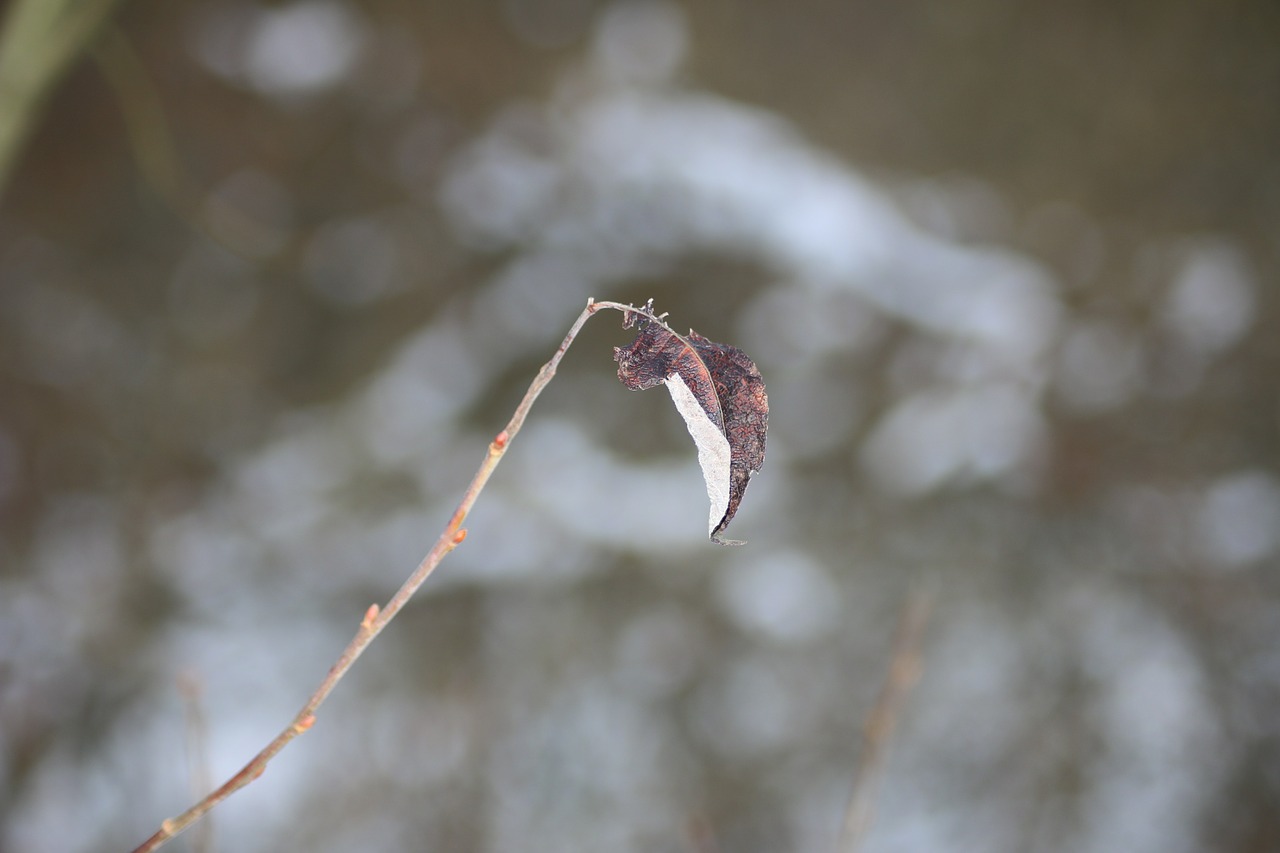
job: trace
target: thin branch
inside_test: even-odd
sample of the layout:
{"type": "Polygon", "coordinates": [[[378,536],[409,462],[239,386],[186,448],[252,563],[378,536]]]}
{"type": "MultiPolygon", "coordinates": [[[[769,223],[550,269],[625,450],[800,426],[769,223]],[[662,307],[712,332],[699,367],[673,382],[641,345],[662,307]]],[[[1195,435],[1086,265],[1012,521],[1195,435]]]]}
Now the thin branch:
{"type": "MultiPolygon", "coordinates": [[[[198,677],[193,672],[179,676],[178,686],[184,702],[186,717],[188,761],[190,768],[192,796],[198,797],[210,788],[213,782],[209,764],[208,727],[202,701],[203,687],[198,677]]],[[[207,853],[213,849],[213,826],[212,819],[201,823],[191,844],[194,853],[207,853]]]]}
{"type": "Polygon", "coordinates": [[[895,632],[890,667],[874,707],[864,724],[862,753],[854,780],[838,848],[839,853],[854,853],[872,824],[877,790],[884,773],[888,747],[909,693],[919,678],[922,668],[922,649],[925,631],[933,606],[933,593],[931,585],[913,589],[902,611],[895,632]]]}
{"type": "Polygon", "coordinates": [[[315,722],[317,710],[372,641],[400,611],[446,555],[465,540],[467,532],[463,525],[481,491],[523,424],[534,402],[554,376],[565,353],[587,320],[601,309],[620,310],[627,316],[639,314],[657,322],[662,322],[650,306],[636,307],[619,303],[589,301],[550,360],[540,369],[506,427],[493,439],[481,464],[455,511],[434,545],[416,569],[384,607],[373,604],[368,608],[355,635],[319,686],[287,727],[239,771],[222,785],[182,814],[163,821],[158,831],[135,849],[134,853],[148,853],[157,849],[189,827],[229,796],[261,776],[269,762],[293,739],[310,729],[315,722]]]}

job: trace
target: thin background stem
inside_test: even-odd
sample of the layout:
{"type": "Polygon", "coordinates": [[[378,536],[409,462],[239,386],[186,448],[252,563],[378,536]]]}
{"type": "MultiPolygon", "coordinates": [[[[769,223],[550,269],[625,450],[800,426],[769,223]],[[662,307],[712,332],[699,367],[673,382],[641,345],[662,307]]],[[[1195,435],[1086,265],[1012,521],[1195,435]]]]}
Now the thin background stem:
{"type": "Polygon", "coordinates": [[[261,234],[266,226],[231,202],[205,192],[189,175],[182,162],[165,110],[160,91],[141,57],[121,27],[108,23],[89,50],[102,76],[115,95],[139,176],[172,213],[193,230],[238,256],[253,258],[260,252],[261,234]]]}
{"type": "Polygon", "coordinates": [[[837,849],[839,853],[855,853],[873,821],[876,796],[885,768],[889,744],[908,695],[918,680],[922,670],[922,651],[925,629],[932,611],[934,596],[932,586],[927,584],[912,590],[901,612],[895,632],[889,669],[876,702],[864,725],[862,750],[837,849]]]}
{"type": "Polygon", "coordinates": [[[385,606],[370,605],[355,635],[318,687],[287,727],[230,779],[182,814],[162,822],[159,830],[135,849],[134,853],[145,853],[156,850],[193,824],[221,802],[262,775],[267,765],[287,744],[314,725],[316,711],[372,641],[400,611],[446,555],[466,539],[466,529],[462,526],[477,498],[524,422],[534,402],[554,376],[561,360],[587,320],[600,309],[620,310],[627,316],[638,314],[666,326],[661,317],[653,313],[651,306],[636,307],[619,303],[589,301],[550,360],[540,369],[507,425],[492,441],[482,462],[455,511],[434,545],[415,570],[385,606]]]}
{"type": "MultiPolygon", "coordinates": [[[[178,685],[185,707],[188,761],[190,769],[192,796],[198,797],[211,788],[213,782],[209,762],[208,725],[202,702],[203,687],[196,675],[188,673],[179,676],[178,685]]],[[[213,820],[201,822],[190,844],[193,853],[209,853],[213,848],[213,820]]]]}

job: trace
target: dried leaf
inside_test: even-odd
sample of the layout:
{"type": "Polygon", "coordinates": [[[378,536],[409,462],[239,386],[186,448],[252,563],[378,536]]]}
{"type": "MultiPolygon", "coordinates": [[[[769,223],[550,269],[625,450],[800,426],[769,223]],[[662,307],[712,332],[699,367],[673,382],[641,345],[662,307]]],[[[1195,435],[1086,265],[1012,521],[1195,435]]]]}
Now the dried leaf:
{"type": "Polygon", "coordinates": [[[709,525],[710,538],[719,544],[734,545],[743,543],[719,538],[737,511],[750,478],[761,468],[764,460],[768,413],[768,403],[763,380],[751,359],[739,349],[708,340],[691,330],[687,337],[676,334],[652,310],[652,301],[647,307],[626,313],[623,327],[637,326],[639,333],[630,345],[613,350],[620,380],[630,389],[642,390],[665,383],[696,444],[711,506],[709,525]]]}

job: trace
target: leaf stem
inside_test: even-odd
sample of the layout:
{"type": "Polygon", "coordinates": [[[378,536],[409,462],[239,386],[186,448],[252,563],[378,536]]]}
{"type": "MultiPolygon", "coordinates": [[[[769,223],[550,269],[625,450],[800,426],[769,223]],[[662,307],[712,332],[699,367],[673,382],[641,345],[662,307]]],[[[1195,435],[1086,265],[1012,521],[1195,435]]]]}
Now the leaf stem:
{"type": "Polygon", "coordinates": [[[318,687],[287,726],[239,771],[219,787],[183,813],[163,821],[155,833],[135,849],[134,853],[148,853],[158,849],[197,821],[229,796],[260,777],[268,764],[284,747],[314,724],[317,710],[373,640],[399,612],[445,557],[466,538],[464,523],[480,493],[523,424],[534,402],[555,375],[561,360],[587,320],[602,308],[640,314],[655,322],[663,323],[653,312],[651,305],[641,308],[614,302],[599,302],[589,299],[551,359],[540,369],[506,426],[490,443],[485,456],[456,509],[433,546],[418,566],[385,606],[372,605],[366,612],[354,636],[318,687]]]}

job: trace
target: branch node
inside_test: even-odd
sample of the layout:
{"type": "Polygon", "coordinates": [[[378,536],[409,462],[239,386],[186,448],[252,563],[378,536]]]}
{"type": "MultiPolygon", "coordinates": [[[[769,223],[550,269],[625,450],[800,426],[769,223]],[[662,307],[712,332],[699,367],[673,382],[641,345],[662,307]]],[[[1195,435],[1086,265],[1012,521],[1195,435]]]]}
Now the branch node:
{"type": "Polygon", "coordinates": [[[361,622],[361,628],[365,630],[370,630],[374,622],[378,617],[381,611],[378,604],[374,603],[369,606],[361,622]]]}
{"type": "Polygon", "coordinates": [[[501,451],[505,448],[509,440],[509,436],[508,431],[504,429],[497,435],[492,443],[492,449],[495,451],[501,451]]]}
{"type": "Polygon", "coordinates": [[[467,528],[460,528],[455,534],[452,540],[452,546],[455,547],[463,542],[467,538],[467,528]]]}
{"type": "Polygon", "coordinates": [[[176,822],[171,818],[162,821],[160,828],[164,836],[171,837],[175,834],[176,828],[176,822]]]}
{"type": "Polygon", "coordinates": [[[316,716],[313,714],[309,714],[296,722],[293,727],[297,734],[301,734],[306,732],[313,726],[316,721],[316,716]]]}

